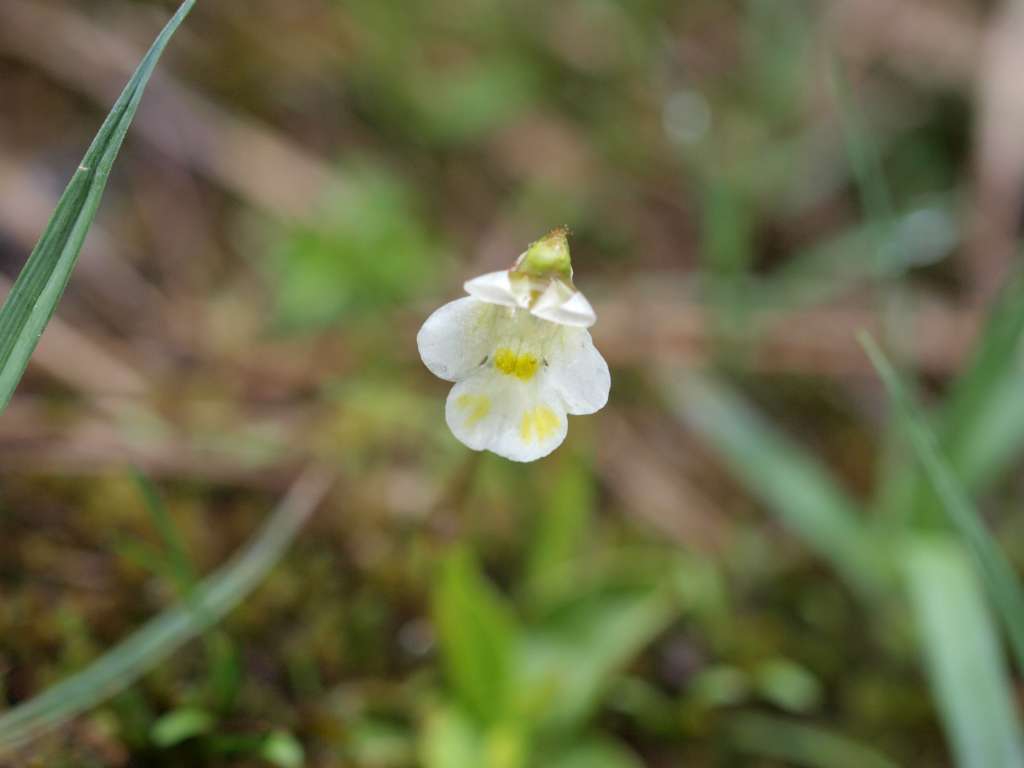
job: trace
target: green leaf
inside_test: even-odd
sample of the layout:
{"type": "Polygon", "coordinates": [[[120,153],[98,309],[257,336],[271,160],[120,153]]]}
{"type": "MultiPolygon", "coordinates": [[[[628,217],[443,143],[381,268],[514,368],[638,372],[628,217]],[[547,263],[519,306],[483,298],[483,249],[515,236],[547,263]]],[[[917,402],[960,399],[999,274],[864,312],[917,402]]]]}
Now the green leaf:
{"type": "Polygon", "coordinates": [[[896,768],[896,764],[873,749],[848,738],[820,727],[763,715],[743,714],[734,718],[727,727],[729,742],[734,748],[753,755],[785,761],[787,765],[804,766],[811,768],[896,768]]]}
{"type": "Polygon", "coordinates": [[[114,105],[65,190],[46,228],[0,310],[0,412],[6,407],[50,318],[59,302],[100,203],[108,177],[148,81],[167,43],[193,7],[195,0],[185,0],[158,36],[114,105]]]}
{"type": "MultiPolygon", "coordinates": [[[[848,161],[855,180],[861,204],[869,221],[875,224],[892,221],[894,217],[893,197],[885,175],[880,151],[856,101],[840,60],[835,57],[827,83],[838,106],[840,117],[840,124],[845,140],[848,161]]],[[[878,247],[874,258],[879,261],[883,255],[883,249],[878,247]]]]}
{"type": "Polygon", "coordinates": [[[192,708],[179,708],[159,718],[154,724],[151,730],[151,738],[154,744],[163,748],[171,747],[184,741],[210,732],[215,724],[215,720],[211,714],[203,710],[192,708]]]}
{"type": "Polygon", "coordinates": [[[197,582],[196,570],[190,558],[179,530],[168,510],[158,489],[140,470],[132,468],[131,475],[133,480],[143,498],[147,510],[162,541],[166,563],[166,571],[172,577],[179,596],[186,597],[197,582]]]}
{"type": "Polygon", "coordinates": [[[305,755],[301,743],[291,734],[285,731],[276,731],[267,736],[260,750],[261,757],[269,763],[280,768],[301,768],[305,763],[305,755]]]}
{"type": "Polygon", "coordinates": [[[232,609],[258,585],[281,556],[330,487],[330,476],[316,469],[305,472],[275,510],[265,525],[231,561],[198,585],[191,600],[165,611],[76,674],[0,715],[0,755],[81,713],[121,691],[232,609]]]}
{"type": "Polygon", "coordinates": [[[1024,381],[1024,369],[1019,352],[1024,331],[1024,276],[1018,276],[1010,285],[992,313],[967,371],[954,384],[948,402],[941,415],[939,437],[951,466],[967,488],[978,488],[998,474],[1024,443],[1024,398],[1019,397],[1024,381]]]}
{"type": "Polygon", "coordinates": [[[552,731],[562,731],[579,726],[597,706],[614,673],[624,666],[667,626],[677,612],[673,602],[664,591],[648,587],[608,589],[574,600],[532,629],[523,641],[523,671],[529,707],[539,721],[552,731]]]}
{"type": "MultiPolygon", "coordinates": [[[[163,544],[163,551],[154,553],[144,565],[170,577],[182,600],[189,601],[198,582],[197,569],[189,555],[180,531],[155,485],[139,469],[133,469],[131,475],[141,494],[163,544]]],[[[206,634],[205,639],[208,668],[208,685],[214,704],[218,710],[226,710],[235,699],[241,682],[241,673],[237,650],[229,637],[223,631],[215,630],[206,634]]]]}
{"type": "Polygon", "coordinates": [[[973,556],[991,599],[1007,628],[1019,669],[1024,671],[1024,594],[1017,574],[987,529],[978,511],[939,449],[937,440],[896,371],[875,342],[866,334],[861,334],[860,340],[882,380],[895,406],[901,423],[914,452],[945,513],[973,556]]]}
{"type": "Polygon", "coordinates": [[[536,517],[536,528],[528,555],[525,579],[525,590],[532,604],[537,607],[545,605],[555,599],[573,584],[574,565],[585,541],[592,509],[595,504],[593,479],[586,465],[578,461],[570,461],[563,464],[536,517]]]}
{"type": "Polygon", "coordinates": [[[421,762],[427,768],[479,768],[483,763],[483,750],[481,734],[472,721],[455,708],[443,708],[429,714],[421,736],[420,749],[421,762]]]}
{"type": "Polygon", "coordinates": [[[345,188],[327,193],[314,219],[290,223],[269,250],[262,265],[276,305],[276,322],[283,328],[294,331],[310,330],[342,319],[365,318],[378,311],[400,307],[430,291],[449,264],[408,181],[388,170],[383,164],[366,158],[347,161],[342,168],[346,182],[345,188]]]}
{"type": "Polygon", "coordinates": [[[749,275],[753,252],[753,208],[748,194],[727,179],[716,176],[709,182],[703,208],[702,237],[702,252],[706,257],[701,274],[706,284],[709,303],[715,311],[714,321],[727,327],[748,322],[749,298],[749,275]]]}
{"type": "Polygon", "coordinates": [[[483,722],[495,722],[506,713],[510,697],[514,645],[517,641],[518,629],[509,607],[482,574],[474,558],[464,547],[452,551],[443,561],[433,599],[433,610],[445,667],[451,683],[462,705],[483,722]]]}
{"type": "Polygon", "coordinates": [[[600,738],[595,738],[570,747],[544,763],[545,768],[642,768],[643,764],[634,754],[622,745],[608,739],[600,738]]]}
{"type": "Polygon", "coordinates": [[[820,682],[810,671],[790,660],[779,658],[766,660],[758,665],[754,675],[756,685],[761,695],[781,708],[796,713],[809,711],[820,702],[822,692],[820,682]]]}
{"type": "Polygon", "coordinates": [[[922,538],[911,543],[904,559],[905,572],[932,688],[959,766],[966,768],[1012,767],[1024,765],[1023,740],[1012,698],[1011,685],[985,600],[972,568],[959,547],[949,540],[922,538]]]}
{"type": "Polygon", "coordinates": [[[838,487],[820,463],[792,441],[777,431],[735,393],[728,390],[725,385],[696,377],[676,374],[664,377],[663,386],[673,411],[686,423],[712,444],[746,488],[776,513],[785,525],[834,566],[851,585],[867,596],[877,594],[882,586],[882,562],[866,527],[859,518],[858,505],[838,487]]]}
{"type": "Polygon", "coordinates": [[[958,245],[954,202],[944,197],[929,201],[903,213],[891,222],[870,222],[847,230],[832,238],[794,254],[758,286],[757,294],[759,305],[777,306],[792,310],[798,307],[822,304],[841,296],[857,285],[872,281],[883,281],[898,277],[915,266],[936,263],[950,254],[958,245]],[[873,251],[877,251],[877,258],[864,258],[873,251]]]}
{"type": "MultiPolygon", "coordinates": [[[[975,492],[983,491],[1005,470],[1024,445],[1024,398],[1018,396],[1024,383],[1024,363],[1019,352],[1024,331],[1024,275],[1018,275],[1007,287],[1001,299],[991,313],[966,370],[958,376],[944,405],[928,418],[952,471],[966,489],[975,492]]],[[[923,520],[940,505],[928,482],[918,474],[905,472],[901,444],[893,443],[884,484],[880,485],[882,507],[894,516],[908,511],[923,520]]]]}

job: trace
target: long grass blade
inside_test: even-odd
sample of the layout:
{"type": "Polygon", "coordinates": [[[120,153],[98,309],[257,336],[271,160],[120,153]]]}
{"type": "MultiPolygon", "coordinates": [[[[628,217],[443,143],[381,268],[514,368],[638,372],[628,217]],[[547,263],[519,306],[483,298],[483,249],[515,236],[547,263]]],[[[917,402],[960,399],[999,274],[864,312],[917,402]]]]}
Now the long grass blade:
{"type": "Polygon", "coordinates": [[[958,765],[962,768],[1024,767],[1024,740],[1012,701],[1010,680],[982,590],[972,569],[961,548],[952,540],[922,538],[910,543],[904,565],[909,591],[927,664],[929,680],[958,765]]]}
{"type": "Polygon", "coordinates": [[[826,558],[848,582],[866,596],[877,595],[884,585],[883,563],[858,514],[858,506],[832,479],[822,465],[795,443],[771,427],[757,412],[723,384],[692,375],[664,377],[664,388],[672,408],[679,418],[699,433],[714,447],[745,486],[768,506],[792,532],[799,536],[820,555],[826,558]]]}
{"type": "Polygon", "coordinates": [[[29,700],[0,715],[0,755],[61,724],[116,694],[165,659],[179,647],[225,615],[258,585],[283,554],[303,524],[319,504],[331,485],[331,475],[314,467],[299,478],[259,532],[232,560],[197,586],[188,600],[156,617],[84,669],[29,700]]]}
{"type": "Polygon", "coordinates": [[[131,476],[144,500],[146,508],[162,541],[168,571],[180,596],[187,597],[198,580],[195,567],[187,552],[183,539],[159,492],[150,479],[137,468],[132,468],[131,476]]]}
{"type": "Polygon", "coordinates": [[[171,37],[195,4],[195,0],[185,0],[155,40],[111,110],[66,188],[46,228],[0,310],[0,412],[6,407],[50,318],[54,312],[68,282],[101,200],[109,174],[154,68],[171,37]]]}
{"type": "Polygon", "coordinates": [[[978,511],[939,448],[938,441],[894,368],[870,335],[860,334],[860,340],[895,406],[911,447],[948,518],[972,554],[994,606],[1006,626],[1018,667],[1024,672],[1024,596],[1019,577],[987,529],[978,511]]]}
{"type": "Polygon", "coordinates": [[[897,764],[872,748],[819,726],[802,723],[767,715],[747,713],[736,716],[729,724],[727,729],[731,746],[743,752],[762,757],[783,760],[788,764],[813,768],[897,768],[897,764]]]}
{"type": "Polygon", "coordinates": [[[1024,367],[1018,354],[1024,334],[1024,275],[1018,275],[1008,286],[990,316],[969,367],[954,385],[947,405],[939,423],[939,438],[952,467],[967,488],[981,488],[1001,472],[1024,444],[1024,401],[1019,395],[1024,379],[1024,367]]]}

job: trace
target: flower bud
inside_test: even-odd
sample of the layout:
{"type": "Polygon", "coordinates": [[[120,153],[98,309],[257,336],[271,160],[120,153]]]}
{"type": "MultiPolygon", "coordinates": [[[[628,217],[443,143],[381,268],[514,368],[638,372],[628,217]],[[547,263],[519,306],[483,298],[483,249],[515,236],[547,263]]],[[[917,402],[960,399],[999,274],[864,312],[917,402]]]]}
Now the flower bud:
{"type": "Polygon", "coordinates": [[[547,278],[558,277],[571,282],[572,271],[570,251],[567,237],[570,231],[565,227],[557,227],[530,245],[517,261],[513,269],[513,273],[521,274],[534,278],[547,278]]]}

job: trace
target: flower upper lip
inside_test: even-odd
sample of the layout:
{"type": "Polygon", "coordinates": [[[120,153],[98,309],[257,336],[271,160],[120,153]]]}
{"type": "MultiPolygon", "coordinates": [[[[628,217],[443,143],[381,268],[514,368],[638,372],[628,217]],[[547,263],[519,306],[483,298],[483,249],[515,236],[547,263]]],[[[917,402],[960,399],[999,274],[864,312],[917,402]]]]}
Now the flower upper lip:
{"type": "Polygon", "coordinates": [[[559,277],[541,278],[519,273],[514,270],[503,270],[485,274],[467,281],[464,285],[465,292],[481,301],[505,306],[525,309],[539,318],[560,324],[579,327],[591,327],[596,321],[596,314],[587,298],[569,282],[559,277]]]}

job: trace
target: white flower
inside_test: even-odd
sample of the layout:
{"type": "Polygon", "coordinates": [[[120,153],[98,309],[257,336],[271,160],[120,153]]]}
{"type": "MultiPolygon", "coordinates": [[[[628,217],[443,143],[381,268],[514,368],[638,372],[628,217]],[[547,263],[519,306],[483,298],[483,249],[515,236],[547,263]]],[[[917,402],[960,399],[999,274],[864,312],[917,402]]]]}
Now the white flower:
{"type": "Polygon", "coordinates": [[[611,380],[606,362],[594,346],[588,329],[597,319],[587,299],[572,285],[566,231],[559,228],[530,246],[510,270],[486,274],[464,284],[468,296],[444,305],[429,317],[416,337],[420,354],[427,367],[440,378],[456,382],[447,399],[446,420],[454,435],[473,450],[488,450],[514,461],[532,461],[552,453],[567,436],[567,415],[593,414],[607,403],[611,380]]]}

